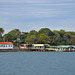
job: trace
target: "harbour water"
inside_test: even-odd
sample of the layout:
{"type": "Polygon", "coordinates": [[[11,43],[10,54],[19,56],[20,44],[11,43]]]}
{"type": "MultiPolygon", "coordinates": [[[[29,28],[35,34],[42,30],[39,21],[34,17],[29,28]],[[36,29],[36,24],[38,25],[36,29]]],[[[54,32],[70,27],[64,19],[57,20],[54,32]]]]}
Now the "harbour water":
{"type": "Polygon", "coordinates": [[[0,75],[75,75],[75,52],[0,52],[0,75]]]}

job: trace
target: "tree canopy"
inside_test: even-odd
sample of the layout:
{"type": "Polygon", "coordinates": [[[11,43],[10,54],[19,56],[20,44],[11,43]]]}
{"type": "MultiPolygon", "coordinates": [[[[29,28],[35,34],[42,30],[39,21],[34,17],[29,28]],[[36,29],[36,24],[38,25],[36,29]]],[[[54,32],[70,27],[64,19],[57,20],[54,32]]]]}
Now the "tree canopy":
{"type": "Polygon", "coordinates": [[[1,39],[3,32],[4,34],[4,29],[2,28],[0,28],[0,37],[1,39]]]}
{"type": "Polygon", "coordinates": [[[53,32],[48,28],[42,28],[39,30],[39,34],[43,34],[49,36],[53,36],[53,32]]]}
{"type": "Polygon", "coordinates": [[[5,43],[5,41],[8,42],[13,42],[15,46],[16,45],[18,44],[16,43],[20,43],[20,44],[24,43],[35,44],[39,43],[40,45],[42,43],[43,44],[58,45],[75,45],[75,32],[72,32],[68,31],[68,32],[64,30],[58,30],[60,31],[56,30],[52,31],[48,28],[42,28],[38,31],[32,30],[29,32],[22,32],[18,29],[16,29],[12,30],[6,34],[5,33],[2,38],[2,34],[4,33],[4,29],[2,28],[0,28],[0,42],[4,41],[5,43]]]}

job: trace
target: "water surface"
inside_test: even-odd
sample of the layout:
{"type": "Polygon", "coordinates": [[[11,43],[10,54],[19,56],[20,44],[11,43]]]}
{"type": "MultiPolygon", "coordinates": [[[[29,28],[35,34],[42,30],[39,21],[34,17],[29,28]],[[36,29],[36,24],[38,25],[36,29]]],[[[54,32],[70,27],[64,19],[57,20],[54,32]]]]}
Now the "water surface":
{"type": "Polygon", "coordinates": [[[0,75],[75,75],[75,53],[73,52],[0,52],[0,75]]]}

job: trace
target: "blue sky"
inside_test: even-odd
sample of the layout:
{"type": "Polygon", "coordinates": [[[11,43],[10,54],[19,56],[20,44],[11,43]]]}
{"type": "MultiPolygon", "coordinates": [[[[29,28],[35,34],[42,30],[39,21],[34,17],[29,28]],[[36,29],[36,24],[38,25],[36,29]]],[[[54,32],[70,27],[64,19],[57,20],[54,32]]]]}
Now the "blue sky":
{"type": "Polygon", "coordinates": [[[37,30],[37,31],[41,29],[42,28],[50,28],[52,30],[58,30],[63,29],[67,31],[75,31],[75,0],[0,0],[0,28],[4,28],[5,32],[6,33],[10,31],[11,30],[16,29],[20,29],[20,31],[29,32],[31,30],[37,30]]]}

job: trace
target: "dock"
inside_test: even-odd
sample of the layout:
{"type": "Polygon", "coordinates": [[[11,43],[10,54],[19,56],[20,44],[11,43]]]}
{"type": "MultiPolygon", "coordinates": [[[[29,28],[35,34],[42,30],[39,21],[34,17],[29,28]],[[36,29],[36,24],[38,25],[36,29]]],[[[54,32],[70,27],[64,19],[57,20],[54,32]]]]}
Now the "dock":
{"type": "Polygon", "coordinates": [[[41,52],[52,52],[50,50],[38,49],[1,49],[0,52],[13,52],[26,51],[27,52],[28,50],[28,52],[32,51],[41,52]]]}

